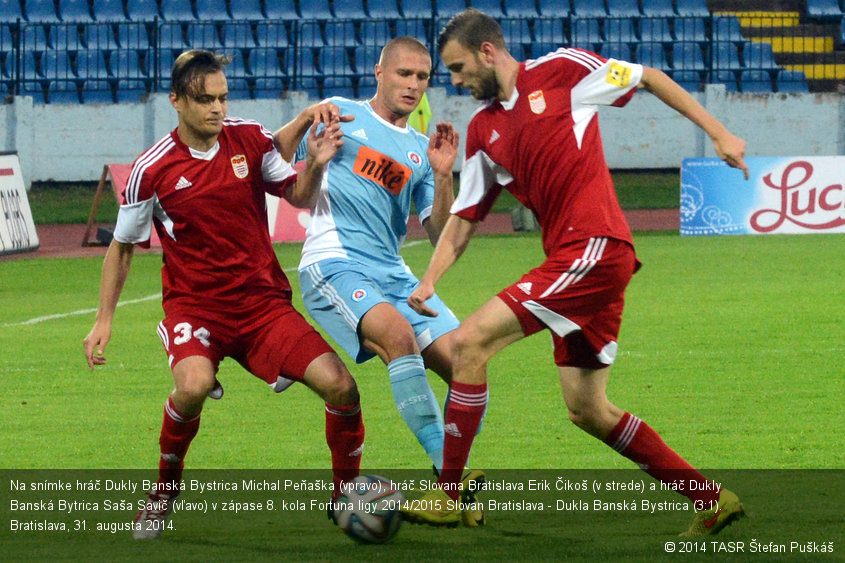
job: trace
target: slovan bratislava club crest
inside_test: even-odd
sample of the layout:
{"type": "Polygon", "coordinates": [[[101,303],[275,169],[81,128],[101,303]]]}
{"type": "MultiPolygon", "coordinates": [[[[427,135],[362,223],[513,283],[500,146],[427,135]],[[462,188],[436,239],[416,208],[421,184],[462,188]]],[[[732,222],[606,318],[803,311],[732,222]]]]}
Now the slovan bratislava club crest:
{"type": "Polygon", "coordinates": [[[235,174],[237,178],[242,179],[247,178],[249,171],[248,165],[244,155],[236,155],[231,158],[232,167],[235,174]]]}

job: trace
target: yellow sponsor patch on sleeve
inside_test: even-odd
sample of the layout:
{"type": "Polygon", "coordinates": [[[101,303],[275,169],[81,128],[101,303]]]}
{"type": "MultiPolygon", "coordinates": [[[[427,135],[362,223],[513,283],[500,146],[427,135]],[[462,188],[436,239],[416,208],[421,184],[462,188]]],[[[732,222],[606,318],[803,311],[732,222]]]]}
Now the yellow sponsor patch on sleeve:
{"type": "Polygon", "coordinates": [[[611,62],[606,78],[606,82],[614,85],[620,88],[623,88],[627,87],[631,79],[632,69],[626,65],[615,62],[611,62]]]}

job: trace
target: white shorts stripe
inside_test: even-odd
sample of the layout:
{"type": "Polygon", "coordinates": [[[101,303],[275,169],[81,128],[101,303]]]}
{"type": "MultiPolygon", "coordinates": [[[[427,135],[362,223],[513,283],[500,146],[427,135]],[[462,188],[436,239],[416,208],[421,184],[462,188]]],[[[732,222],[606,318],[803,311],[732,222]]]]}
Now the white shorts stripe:
{"type": "Polygon", "coordinates": [[[318,293],[329,301],[331,305],[337,308],[341,315],[352,328],[357,330],[359,319],[340,296],[335,288],[325,280],[322,274],[318,263],[314,263],[304,270],[311,279],[314,286],[318,293]]]}
{"type": "Polygon", "coordinates": [[[544,298],[554,293],[559,293],[571,285],[581,280],[593,267],[601,258],[607,243],[607,239],[603,237],[601,238],[591,238],[588,242],[582,257],[574,261],[568,270],[564,273],[544,291],[540,298],[544,298]]]}

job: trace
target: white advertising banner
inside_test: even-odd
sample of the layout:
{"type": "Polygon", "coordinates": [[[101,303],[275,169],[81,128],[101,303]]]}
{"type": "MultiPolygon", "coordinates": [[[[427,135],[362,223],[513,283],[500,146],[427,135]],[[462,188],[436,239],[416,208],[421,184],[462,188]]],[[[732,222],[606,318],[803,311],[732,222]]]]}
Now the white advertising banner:
{"type": "Polygon", "coordinates": [[[38,248],[39,242],[32,216],[20,167],[19,159],[17,154],[0,154],[0,254],[9,254],[34,250],[38,248]]]}

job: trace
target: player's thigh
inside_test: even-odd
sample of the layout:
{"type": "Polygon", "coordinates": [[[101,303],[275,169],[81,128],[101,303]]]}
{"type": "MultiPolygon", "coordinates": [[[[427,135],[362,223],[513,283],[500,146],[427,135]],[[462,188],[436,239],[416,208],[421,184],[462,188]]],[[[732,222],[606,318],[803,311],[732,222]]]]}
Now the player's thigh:
{"type": "Polygon", "coordinates": [[[378,284],[363,273],[351,268],[344,267],[344,261],[326,260],[310,265],[299,272],[300,284],[303,302],[310,316],[358,363],[371,359],[375,354],[362,345],[359,329],[362,318],[376,305],[387,301],[378,284]]]}
{"type": "Polygon", "coordinates": [[[408,305],[407,298],[417,283],[411,287],[406,287],[406,290],[398,294],[392,293],[388,295],[395,307],[407,321],[411,325],[418,347],[424,353],[435,342],[456,329],[460,323],[456,316],[436,294],[425,303],[437,313],[437,317],[430,317],[419,314],[408,305]]]}
{"type": "Polygon", "coordinates": [[[236,337],[231,320],[222,315],[192,307],[168,307],[165,318],[157,326],[157,332],[168,358],[168,363],[173,371],[184,359],[198,356],[208,359],[213,369],[212,376],[216,373],[220,362],[226,356],[236,337]]]}
{"type": "Polygon", "coordinates": [[[317,358],[324,354],[334,354],[334,350],[325,340],[287,300],[278,300],[264,308],[262,314],[254,316],[246,322],[240,336],[241,350],[232,356],[255,376],[265,381],[275,392],[281,392],[297,381],[303,382],[308,366],[317,358]]]}
{"type": "Polygon", "coordinates": [[[463,321],[452,335],[454,356],[453,360],[456,364],[464,362],[476,363],[485,362],[496,353],[525,336],[522,325],[512,309],[498,296],[494,296],[463,321]]]}

